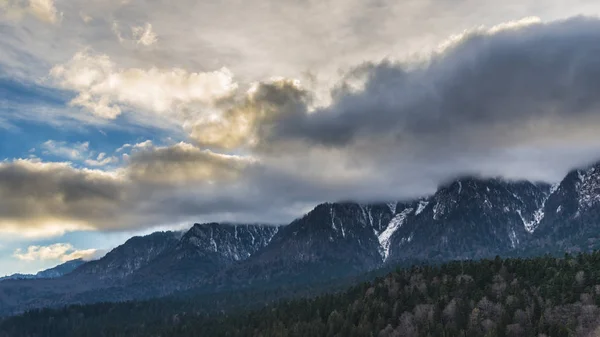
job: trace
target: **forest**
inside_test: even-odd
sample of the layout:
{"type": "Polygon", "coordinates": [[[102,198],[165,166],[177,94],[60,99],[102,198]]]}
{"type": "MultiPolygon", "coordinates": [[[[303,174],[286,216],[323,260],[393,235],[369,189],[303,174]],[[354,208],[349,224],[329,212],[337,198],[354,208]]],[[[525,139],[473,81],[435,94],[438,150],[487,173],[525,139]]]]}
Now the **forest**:
{"type": "Polygon", "coordinates": [[[167,299],[142,302],[110,303],[37,310],[6,319],[0,323],[0,337],[57,337],[80,336],[92,337],[127,336],[185,337],[190,336],[258,336],[267,337],[290,336],[306,337],[315,336],[375,336],[379,337],[426,336],[594,336],[600,332],[600,251],[588,254],[566,255],[561,258],[549,256],[527,259],[500,259],[473,261],[457,261],[436,266],[422,265],[398,269],[388,274],[354,286],[346,290],[309,297],[274,301],[258,309],[243,309],[244,302],[257,301],[256,297],[266,296],[268,290],[230,299],[241,303],[237,310],[214,312],[199,310],[200,303],[204,306],[220,302],[215,297],[184,308],[175,306],[176,301],[167,299]],[[183,311],[174,312],[174,306],[183,311]]]}

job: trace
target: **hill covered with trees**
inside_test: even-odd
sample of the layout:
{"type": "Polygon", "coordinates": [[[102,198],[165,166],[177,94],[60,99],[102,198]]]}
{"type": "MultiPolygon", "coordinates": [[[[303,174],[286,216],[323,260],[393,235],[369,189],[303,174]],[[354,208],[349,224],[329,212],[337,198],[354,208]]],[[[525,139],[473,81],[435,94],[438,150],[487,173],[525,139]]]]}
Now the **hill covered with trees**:
{"type": "MultiPolygon", "coordinates": [[[[566,255],[563,259],[549,256],[530,259],[501,259],[474,261],[453,262],[437,266],[415,266],[395,271],[367,282],[363,282],[345,291],[275,302],[256,310],[231,310],[211,313],[200,308],[209,305],[217,306],[225,302],[217,296],[209,300],[198,298],[175,314],[173,310],[174,300],[160,300],[67,307],[59,310],[35,310],[22,315],[6,319],[0,325],[0,337],[128,336],[182,336],[299,336],[374,336],[381,337],[414,336],[597,336],[600,332],[600,252],[590,254],[566,255]]],[[[241,302],[239,308],[270,293],[266,290],[228,300],[241,302]]]]}

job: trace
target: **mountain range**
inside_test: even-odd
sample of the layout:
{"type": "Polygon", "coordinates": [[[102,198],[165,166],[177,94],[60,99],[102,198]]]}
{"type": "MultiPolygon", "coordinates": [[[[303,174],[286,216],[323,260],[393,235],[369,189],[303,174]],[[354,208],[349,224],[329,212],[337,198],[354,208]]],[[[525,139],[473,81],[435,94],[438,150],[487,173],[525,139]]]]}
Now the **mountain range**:
{"type": "Polygon", "coordinates": [[[87,262],[82,259],[75,259],[63,263],[52,268],[47,269],[36,273],[37,274],[14,274],[4,277],[0,277],[0,281],[5,280],[14,279],[32,279],[57,278],[72,272],[78,267],[87,262]]]}
{"type": "Polygon", "coordinates": [[[100,259],[80,264],[51,279],[8,279],[0,282],[0,314],[12,314],[31,308],[103,301],[117,301],[155,297],[190,290],[209,293],[263,286],[302,284],[342,278],[363,273],[394,264],[485,258],[496,256],[525,256],[594,250],[600,245],[600,163],[587,168],[571,171],[560,183],[553,185],[520,181],[464,177],[443,185],[432,195],[415,200],[367,204],[351,202],[321,204],[305,215],[285,225],[212,223],[196,224],[186,232],[159,232],[146,236],[132,238],[100,259]]]}

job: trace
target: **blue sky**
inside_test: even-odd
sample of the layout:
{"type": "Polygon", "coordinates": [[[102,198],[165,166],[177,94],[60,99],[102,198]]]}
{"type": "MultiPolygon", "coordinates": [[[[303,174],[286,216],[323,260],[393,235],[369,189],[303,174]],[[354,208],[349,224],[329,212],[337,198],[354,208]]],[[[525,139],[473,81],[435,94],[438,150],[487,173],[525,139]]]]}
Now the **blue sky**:
{"type": "Polygon", "coordinates": [[[114,0],[0,0],[0,249],[0,275],[35,272],[76,257],[97,258],[129,237],[167,229],[184,229],[199,221],[286,224],[321,202],[344,200],[367,202],[399,200],[424,196],[454,177],[472,175],[555,182],[571,169],[600,160],[600,109],[597,50],[600,39],[600,4],[592,0],[496,1],[493,5],[476,0],[445,1],[439,0],[372,1],[350,0],[307,1],[269,0],[239,2],[114,0]]]}

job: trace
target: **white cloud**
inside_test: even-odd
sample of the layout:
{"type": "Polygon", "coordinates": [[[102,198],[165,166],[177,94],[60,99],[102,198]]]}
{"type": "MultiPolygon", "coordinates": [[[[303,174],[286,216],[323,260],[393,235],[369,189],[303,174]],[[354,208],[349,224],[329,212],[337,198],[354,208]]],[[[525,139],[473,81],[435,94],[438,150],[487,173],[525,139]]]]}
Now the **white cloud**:
{"type": "Polygon", "coordinates": [[[117,67],[107,55],[91,55],[86,51],[77,53],[68,63],[52,67],[50,74],[58,83],[61,87],[77,92],[78,96],[71,101],[72,105],[83,107],[95,115],[109,119],[113,119],[120,115],[124,109],[140,109],[158,114],[169,114],[174,115],[193,104],[212,105],[216,100],[228,96],[237,86],[230,71],[226,67],[210,72],[189,72],[181,68],[163,69],[153,67],[149,69],[131,68],[122,69],[117,67]]]}
{"type": "Polygon", "coordinates": [[[147,47],[156,44],[158,40],[156,33],[154,32],[151,24],[147,23],[141,26],[131,26],[131,36],[124,36],[121,30],[119,22],[115,20],[112,22],[111,29],[116,36],[119,42],[124,45],[134,46],[137,45],[142,45],[147,47]]]}
{"type": "Polygon", "coordinates": [[[58,260],[64,262],[76,259],[80,259],[89,260],[97,253],[97,249],[77,250],[71,244],[65,243],[57,243],[47,246],[29,246],[26,251],[20,249],[16,249],[12,256],[22,261],[37,261],[58,260]]]}
{"type": "Polygon", "coordinates": [[[81,18],[83,22],[87,24],[88,23],[92,21],[94,19],[91,16],[82,11],[79,13],[81,18]]]}
{"type": "Polygon", "coordinates": [[[132,34],[134,39],[136,43],[141,44],[145,46],[149,46],[155,44],[158,40],[157,35],[153,32],[151,23],[147,23],[143,26],[136,26],[132,27],[132,34]]]}
{"type": "Polygon", "coordinates": [[[120,153],[126,150],[127,149],[132,147],[132,145],[127,143],[123,145],[115,150],[116,153],[120,153]]]}
{"type": "Polygon", "coordinates": [[[90,150],[89,142],[83,142],[69,143],[62,141],[48,140],[40,145],[44,155],[52,155],[72,161],[81,162],[88,166],[95,167],[105,166],[111,164],[115,164],[118,162],[118,158],[114,156],[107,156],[106,153],[102,152],[95,156],[95,152],[90,150]]]}
{"type": "Polygon", "coordinates": [[[29,9],[33,15],[35,15],[38,19],[52,23],[57,23],[59,15],[53,0],[29,0],[29,9]]]}
{"type": "Polygon", "coordinates": [[[60,20],[61,15],[56,8],[53,0],[30,0],[26,1],[12,0],[0,0],[0,7],[4,12],[4,14],[14,18],[19,18],[25,14],[29,14],[32,15],[41,21],[54,24],[60,20]]]}
{"type": "Polygon", "coordinates": [[[533,25],[542,24],[542,20],[536,16],[530,16],[517,20],[509,21],[498,24],[488,28],[488,27],[482,25],[474,28],[465,30],[459,34],[452,35],[438,46],[437,50],[440,54],[444,52],[449,48],[459,45],[467,39],[476,35],[492,35],[503,31],[516,30],[533,25]]]}
{"type": "Polygon", "coordinates": [[[89,154],[89,142],[79,142],[72,144],[68,144],[67,142],[61,141],[48,140],[41,145],[41,147],[44,151],[44,154],[52,154],[52,155],[71,160],[78,161],[84,160],[89,154]]]}
{"type": "Polygon", "coordinates": [[[104,166],[111,164],[114,164],[118,162],[118,158],[114,156],[107,156],[106,153],[102,152],[95,158],[97,159],[86,159],[84,162],[86,165],[95,167],[104,166]]]}

